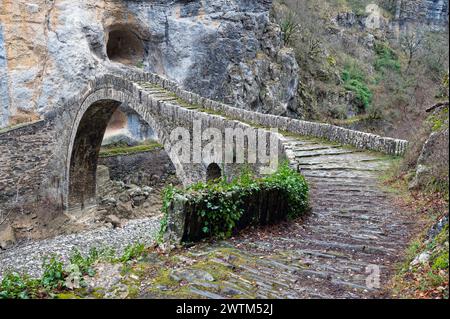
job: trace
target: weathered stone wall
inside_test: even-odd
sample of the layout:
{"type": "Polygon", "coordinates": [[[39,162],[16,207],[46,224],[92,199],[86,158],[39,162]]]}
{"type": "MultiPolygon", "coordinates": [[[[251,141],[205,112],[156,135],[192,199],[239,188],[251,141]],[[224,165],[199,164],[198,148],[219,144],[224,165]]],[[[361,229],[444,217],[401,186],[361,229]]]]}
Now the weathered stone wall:
{"type": "MultiPolygon", "coordinates": [[[[194,242],[209,236],[202,229],[204,226],[204,220],[199,213],[207,209],[202,201],[198,202],[191,196],[176,195],[170,205],[167,216],[167,230],[164,236],[164,241],[172,244],[176,244],[194,242]]],[[[258,226],[272,225],[287,219],[287,212],[289,211],[287,195],[277,188],[263,188],[258,191],[248,195],[243,200],[243,213],[233,230],[236,232],[245,228],[251,225],[258,226]]],[[[236,194],[230,194],[230,196],[236,196],[236,194]]]]}
{"type": "Polygon", "coordinates": [[[44,185],[49,182],[48,176],[49,164],[53,156],[58,156],[55,153],[55,141],[54,128],[51,122],[45,121],[40,121],[25,126],[9,130],[0,134],[0,210],[6,211],[12,207],[19,207],[31,201],[36,202],[43,200],[40,196],[40,188],[44,185]]]}
{"type": "Polygon", "coordinates": [[[111,179],[117,181],[121,181],[125,183],[138,185],[139,186],[152,186],[165,180],[171,175],[175,175],[176,171],[174,166],[166,152],[161,147],[153,150],[134,154],[103,157],[99,158],[99,165],[103,165],[109,167],[109,174],[111,179]]]}

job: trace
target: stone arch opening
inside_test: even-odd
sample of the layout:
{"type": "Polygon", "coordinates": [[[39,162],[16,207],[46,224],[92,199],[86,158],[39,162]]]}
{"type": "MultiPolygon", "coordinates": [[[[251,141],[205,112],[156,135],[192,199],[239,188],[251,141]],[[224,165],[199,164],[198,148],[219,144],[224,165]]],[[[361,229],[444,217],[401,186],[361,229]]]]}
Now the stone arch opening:
{"type": "Polygon", "coordinates": [[[109,31],[108,36],[106,49],[108,58],[112,61],[127,65],[131,65],[136,66],[143,62],[145,51],[144,44],[142,40],[136,33],[125,26],[119,26],[121,27],[114,28],[109,31]]]}
{"type": "Polygon", "coordinates": [[[219,165],[215,163],[211,163],[207,168],[207,176],[206,178],[208,182],[216,180],[222,177],[222,170],[219,165]]]}
{"type": "Polygon", "coordinates": [[[113,114],[107,126],[102,145],[103,146],[109,145],[115,143],[123,142],[130,145],[133,144],[137,144],[146,140],[160,140],[154,130],[138,113],[128,106],[121,105],[113,114]]]}
{"type": "Polygon", "coordinates": [[[150,217],[159,213],[162,200],[162,191],[167,184],[182,185],[178,176],[179,169],[166,150],[164,146],[160,144],[161,138],[158,133],[164,134],[153,120],[145,119],[135,109],[120,101],[105,99],[93,103],[86,107],[84,113],[79,115],[78,127],[73,133],[69,168],[67,210],[75,216],[84,212],[93,212],[97,221],[104,222],[112,215],[117,216],[122,220],[150,217]],[[107,134],[108,130],[112,133],[118,133],[115,137],[107,134]]]}
{"type": "Polygon", "coordinates": [[[96,181],[97,165],[101,144],[108,124],[110,119],[121,103],[117,101],[109,100],[102,100],[92,104],[83,115],[77,129],[71,155],[69,172],[70,176],[69,185],[69,194],[68,203],[69,209],[84,209],[90,206],[96,205],[96,181]]]}

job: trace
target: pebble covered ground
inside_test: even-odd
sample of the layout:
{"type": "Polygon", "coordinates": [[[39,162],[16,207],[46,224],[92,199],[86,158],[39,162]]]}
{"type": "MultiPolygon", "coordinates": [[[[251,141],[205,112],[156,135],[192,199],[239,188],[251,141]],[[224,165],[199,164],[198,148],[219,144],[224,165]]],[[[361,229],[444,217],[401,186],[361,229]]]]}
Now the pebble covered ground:
{"type": "Polygon", "coordinates": [[[160,222],[160,217],[153,217],[155,218],[139,219],[130,221],[122,228],[102,228],[75,234],[58,236],[50,239],[25,243],[4,251],[0,251],[0,278],[5,271],[12,270],[22,273],[26,273],[32,277],[40,277],[42,273],[42,262],[44,257],[54,254],[61,256],[66,262],[75,248],[85,255],[94,247],[98,249],[113,248],[119,254],[130,244],[136,243],[153,244],[159,230],[160,222]]]}

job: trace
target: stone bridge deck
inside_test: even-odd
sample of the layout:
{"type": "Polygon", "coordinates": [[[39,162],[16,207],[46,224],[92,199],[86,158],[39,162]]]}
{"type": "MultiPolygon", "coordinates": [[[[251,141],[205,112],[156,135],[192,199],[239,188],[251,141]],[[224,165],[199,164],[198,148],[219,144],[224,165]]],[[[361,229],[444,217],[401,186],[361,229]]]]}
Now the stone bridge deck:
{"type": "MultiPolygon", "coordinates": [[[[126,289],[134,285],[135,295],[124,295],[143,298],[367,298],[380,297],[393,271],[394,264],[401,258],[411,230],[409,216],[394,206],[391,195],[379,184],[379,177],[390,164],[391,157],[377,153],[359,150],[313,139],[285,136],[285,145],[291,152],[291,164],[298,167],[310,182],[312,212],[304,219],[264,229],[249,230],[232,239],[213,243],[202,243],[188,249],[176,250],[170,257],[153,253],[133,266],[133,270],[124,275],[99,272],[99,286],[107,282],[126,289]],[[380,288],[367,275],[375,274],[378,268],[380,275],[380,288]],[[368,278],[376,287],[367,287],[368,278]]],[[[42,256],[56,252],[68,256],[74,246],[86,252],[92,247],[104,247],[111,244],[131,242],[154,238],[158,232],[157,221],[149,221],[152,226],[144,231],[136,231],[128,227],[118,230],[116,236],[111,231],[102,239],[101,233],[70,235],[66,239],[61,237],[12,249],[0,254],[1,267],[16,268],[39,275],[42,256]]],[[[117,296],[109,292],[109,296],[117,296]]]]}
{"type": "MultiPolygon", "coordinates": [[[[265,229],[245,232],[238,237],[227,241],[210,244],[201,244],[186,250],[178,251],[170,259],[156,255],[139,263],[138,297],[196,297],[215,298],[220,297],[301,298],[347,298],[374,297],[383,289],[392,272],[392,266],[399,258],[408,238],[410,222],[405,214],[396,208],[390,195],[379,184],[378,178],[389,165],[390,156],[360,149],[371,148],[393,155],[400,155],[407,146],[406,142],[343,129],[323,124],[311,123],[234,109],[181,90],[175,87],[168,81],[149,81],[136,79],[135,83],[155,100],[166,103],[172,103],[187,109],[226,117],[267,127],[278,127],[284,136],[283,140],[284,148],[292,166],[300,169],[310,183],[312,213],[304,220],[265,229]],[[301,133],[334,139],[335,143],[302,137],[301,133]],[[360,150],[338,144],[351,141],[360,150]],[[377,289],[376,275],[379,270],[382,285],[377,289]],[[366,286],[369,279],[375,286],[366,286]]],[[[1,261],[12,265],[21,264],[21,247],[14,251],[7,252],[8,258],[1,261]]],[[[49,253],[57,249],[58,242],[54,241],[49,248],[49,253]]],[[[148,236],[153,237],[156,233],[155,227],[148,236]]]]}
{"type": "MultiPolygon", "coordinates": [[[[311,214],[303,220],[266,229],[245,232],[237,238],[213,244],[202,244],[176,256],[169,276],[176,281],[155,289],[155,284],[159,279],[154,277],[140,278],[144,283],[140,292],[141,297],[169,297],[220,298],[368,298],[379,297],[383,292],[396,264],[399,260],[407,242],[411,223],[406,214],[395,207],[390,194],[386,192],[380,184],[379,177],[390,164],[391,158],[377,153],[356,150],[338,145],[299,137],[286,137],[286,145],[292,151],[291,163],[300,169],[311,185],[311,214]],[[378,283],[376,277],[378,272],[380,276],[378,283]],[[178,280],[186,286],[177,284],[178,280]],[[214,280],[207,275],[213,275],[214,280]]],[[[142,267],[150,267],[144,263],[142,267]]]]}

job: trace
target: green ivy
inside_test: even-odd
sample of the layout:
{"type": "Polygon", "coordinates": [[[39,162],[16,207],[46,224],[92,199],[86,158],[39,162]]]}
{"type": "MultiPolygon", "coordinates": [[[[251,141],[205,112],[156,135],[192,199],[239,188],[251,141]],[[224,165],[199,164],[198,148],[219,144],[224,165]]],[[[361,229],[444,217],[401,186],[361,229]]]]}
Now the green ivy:
{"type": "Polygon", "coordinates": [[[309,187],[303,175],[302,175],[290,168],[287,164],[282,164],[275,174],[264,179],[264,183],[266,187],[276,187],[284,191],[288,197],[288,204],[289,206],[288,217],[292,219],[298,217],[308,209],[309,205],[309,187]]]}
{"type": "Polygon", "coordinates": [[[163,189],[162,194],[162,198],[163,202],[161,210],[163,214],[163,217],[160,223],[160,228],[159,233],[156,240],[158,243],[162,243],[164,234],[167,230],[168,224],[168,215],[170,206],[175,194],[179,193],[180,191],[172,185],[168,185],[167,187],[163,189]]]}
{"type": "Polygon", "coordinates": [[[271,189],[275,188],[283,191],[289,199],[289,206],[288,217],[293,218],[298,217],[308,209],[308,197],[309,189],[305,178],[300,174],[289,167],[287,163],[283,163],[274,174],[263,178],[256,178],[249,169],[245,169],[238,177],[230,181],[222,178],[215,181],[206,183],[200,182],[195,184],[184,190],[174,190],[173,186],[165,190],[164,202],[162,210],[164,217],[161,223],[160,234],[160,239],[167,229],[167,216],[169,212],[169,207],[175,193],[179,193],[188,196],[192,204],[197,207],[201,207],[199,214],[202,218],[202,231],[212,237],[223,238],[227,238],[231,236],[234,228],[241,218],[244,212],[245,199],[250,195],[260,191],[262,189],[271,189]]]}
{"type": "Polygon", "coordinates": [[[44,272],[41,281],[42,286],[47,289],[56,289],[64,287],[65,277],[64,267],[63,263],[59,260],[53,255],[48,259],[44,259],[43,266],[44,272]]]}
{"type": "Polygon", "coordinates": [[[28,299],[33,298],[37,295],[40,283],[39,280],[32,279],[25,275],[20,275],[16,273],[6,273],[3,278],[0,284],[0,299],[28,299]]]}

